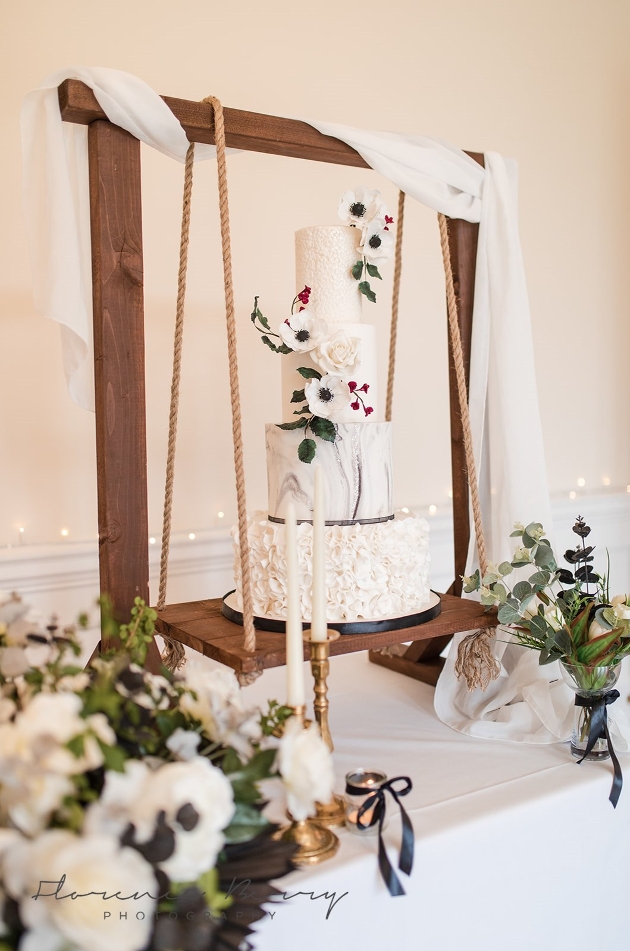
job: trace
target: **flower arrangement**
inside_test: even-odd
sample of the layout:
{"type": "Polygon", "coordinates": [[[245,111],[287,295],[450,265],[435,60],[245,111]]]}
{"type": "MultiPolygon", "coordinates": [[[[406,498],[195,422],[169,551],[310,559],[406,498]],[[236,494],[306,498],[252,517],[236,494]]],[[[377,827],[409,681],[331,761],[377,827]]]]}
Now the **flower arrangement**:
{"type": "Polygon", "coordinates": [[[564,558],[572,570],[559,566],[541,523],[516,524],[511,536],[521,540],[510,562],[488,565],[483,578],[478,570],[470,577],[463,578],[465,592],[479,591],[481,602],[488,607],[498,606],[498,621],[507,627],[516,642],[525,647],[539,651],[541,665],[559,660],[570,667],[579,681],[576,686],[589,690],[598,689],[598,681],[607,677],[601,669],[617,665],[630,651],[630,597],[620,594],[610,598],[608,575],[601,575],[592,569],[594,547],[585,543],[592,530],[579,515],[572,531],[581,539],[576,548],[565,551],[564,558]],[[511,587],[507,579],[514,570],[528,570],[528,579],[518,581],[511,587]]]}
{"type": "MultiPolygon", "coordinates": [[[[119,638],[122,651],[99,656],[84,670],[75,664],[80,649],[74,631],[36,625],[19,596],[0,594],[0,949],[8,951],[160,951],[177,948],[204,951],[250,948],[250,924],[264,916],[261,906],[279,892],[268,882],[291,871],[293,846],[272,838],[277,829],[264,818],[258,782],[276,773],[277,751],[268,738],[292,711],[273,702],[266,714],[246,709],[234,674],[226,670],[155,675],[142,668],[157,615],[137,598],[129,624],[118,626],[105,611],[106,632],[119,638]],[[256,885],[242,893],[233,883],[247,880],[256,885]]],[[[287,777],[289,796],[298,809],[313,811],[313,790],[296,779],[308,767],[289,730],[287,742],[280,740],[280,772],[287,777]]],[[[318,757],[328,794],[332,785],[330,758],[320,736],[313,736],[307,754],[318,757]]]]}
{"type": "MultiPolygon", "coordinates": [[[[294,390],[291,403],[304,404],[293,412],[297,419],[279,426],[285,430],[304,430],[304,437],[298,447],[298,457],[302,462],[312,463],[317,449],[316,438],[334,443],[339,433],[334,418],[348,407],[366,418],[373,413],[373,407],[366,403],[370,382],[357,382],[355,370],[360,369],[361,339],[313,315],[308,309],[312,288],[306,285],[293,299],[290,316],[281,323],[276,333],[272,331],[269,322],[258,306],[259,298],[255,296],[251,322],[261,335],[261,341],[275,353],[307,353],[315,366],[298,367],[297,371],[307,383],[300,389],[294,390]]],[[[358,283],[358,291],[373,303],[376,296],[368,281],[361,279],[365,272],[369,277],[383,279],[375,262],[387,259],[393,251],[393,237],[388,228],[394,221],[387,213],[379,191],[359,187],[342,195],[338,210],[339,216],[345,224],[362,230],[358,249],[361,256],[349,271],[358,283]]]]}

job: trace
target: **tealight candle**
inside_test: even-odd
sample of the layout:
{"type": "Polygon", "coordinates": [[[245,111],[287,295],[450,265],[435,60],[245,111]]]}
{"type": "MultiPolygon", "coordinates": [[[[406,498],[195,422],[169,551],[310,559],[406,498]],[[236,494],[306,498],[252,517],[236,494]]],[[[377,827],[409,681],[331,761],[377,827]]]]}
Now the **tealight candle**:
{"type": "Polygon", "coordinates": [[[371,826],[369,824],[374,815],[374,805],[367,809],[361,817],[362,827],[358,823],[358,815],[360,808],[367,798],[387,780],[387,776],[383,771],[358,768],[346,774],[346,809],[345,822],[347,830],[360,835],[377,835],[379,826],[378,822],[371,826]]]}

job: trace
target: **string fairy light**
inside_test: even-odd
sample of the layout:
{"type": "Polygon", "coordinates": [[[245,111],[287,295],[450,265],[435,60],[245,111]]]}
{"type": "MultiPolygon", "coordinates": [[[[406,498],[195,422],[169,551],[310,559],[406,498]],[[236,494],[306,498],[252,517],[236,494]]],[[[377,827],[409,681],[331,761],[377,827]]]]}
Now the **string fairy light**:
{"type": "Polygon", "coordinates": [[[431,504],[429,507],[429,513],[432,514],[432,515],[437,513],[437,507],[435,504],[431,504]]]}

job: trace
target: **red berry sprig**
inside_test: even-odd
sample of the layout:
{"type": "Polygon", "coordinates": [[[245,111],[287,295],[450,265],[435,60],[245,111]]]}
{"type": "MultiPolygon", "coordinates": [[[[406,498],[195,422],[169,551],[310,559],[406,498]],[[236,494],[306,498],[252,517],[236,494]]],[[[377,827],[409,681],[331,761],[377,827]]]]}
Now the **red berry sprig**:
{"type": "Polygon", "coordinates": [[[350,391],[355,397],[355,399],[350,405],[353,410],[358,410],[362,407],[366,417],[373,413],[373,407],[366,405],[364,399],[358,394],[363,393],[367,395],[369,384],[365,383],[360,387],[358,385],[355,381],[352,381],[347,384],[350,391]]]}

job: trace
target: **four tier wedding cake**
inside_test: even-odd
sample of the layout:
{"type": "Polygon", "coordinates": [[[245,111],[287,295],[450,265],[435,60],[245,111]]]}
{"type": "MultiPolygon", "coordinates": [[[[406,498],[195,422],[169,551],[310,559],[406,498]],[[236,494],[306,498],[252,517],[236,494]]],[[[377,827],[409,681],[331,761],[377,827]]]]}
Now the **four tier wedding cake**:
{"type": "MultiPolygon", "coordinates": [[[[345,194],[338,209],[344,225],[303,228],[296,233],[296,279],[300,292],[295,296],[291,314],[274,334],[255,300],[252,320],[264,343],[281,356],[283,423],[266,425],[268,513],[254,512],[248,523],[254,611],[258,618],[283,619],[286,615],[286,566],[283,522],[289,503],[293,503],[298,521],[298,550],[303,619],[311,619],[312,549],[312,521],[315,465],[322,468],[325,487],[327,617],[329,622],[366,622],[415,615],[428,605],[430,595],[428,525],[422,517],[395,515],[393,508],[392,424],[381,418],[377,385],[377,347],[375,327],[362,322],[362,299],[376,300],[369,278],[381,279],[377,266],[390,255],[393,243],[389,217],[378,192],[360,188],[345,194]]],[[[239,551],[235,551],[236,603],[242,608],[239,551]]]]}

